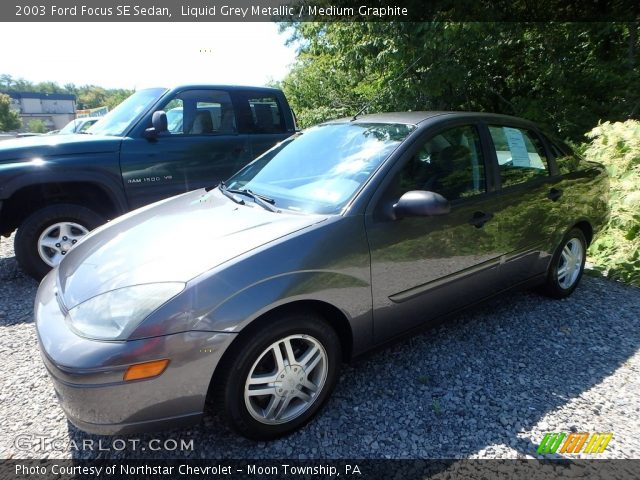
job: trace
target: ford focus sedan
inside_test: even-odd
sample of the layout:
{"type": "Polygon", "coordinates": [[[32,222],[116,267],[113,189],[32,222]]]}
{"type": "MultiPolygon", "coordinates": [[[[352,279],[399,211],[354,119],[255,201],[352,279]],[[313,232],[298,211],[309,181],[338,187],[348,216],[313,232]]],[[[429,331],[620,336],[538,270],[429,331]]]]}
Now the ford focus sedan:
{"type": "Polygon", "coordinates": [[[552,140],[530,122],[500,115],[444,112],[413,112],[370,115],[326,123],[309,129],[277,145],[221,184],[157,202],[121,217],[87,235],[41,283],[34,306],[40,349],[60,402],[70,421],[83,430],[104,434],[131,433],[192,424],[200,419],[208,402],[241,434],[256,439],[274,438],[299,428],[316,414],[333,390],[342,363],[398,336],[435,323],[450,314],[514,287],[535,286],[554,298],[570,296],[581,280],[587,246],[608,218],[608,182],[602,166],[576,157],[565,145],[552,140]]]}

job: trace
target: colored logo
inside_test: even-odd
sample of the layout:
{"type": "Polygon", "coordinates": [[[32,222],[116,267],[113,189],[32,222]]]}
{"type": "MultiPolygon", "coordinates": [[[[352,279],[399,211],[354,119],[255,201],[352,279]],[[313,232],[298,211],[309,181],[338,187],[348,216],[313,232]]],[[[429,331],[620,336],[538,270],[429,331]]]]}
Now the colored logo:
{"type": "Polygon", "coordinates": [[[545,434],[537,450],[537,454],[553,454],[557,453],[564,454],[576,454],[580,453],[591,454],[598,454],[603,453],[614,434],[610,432],[603,433],[601,432],[588,433],[584,432],[580,433],[568,433],[570,434],[552,432],[545,434]]]}

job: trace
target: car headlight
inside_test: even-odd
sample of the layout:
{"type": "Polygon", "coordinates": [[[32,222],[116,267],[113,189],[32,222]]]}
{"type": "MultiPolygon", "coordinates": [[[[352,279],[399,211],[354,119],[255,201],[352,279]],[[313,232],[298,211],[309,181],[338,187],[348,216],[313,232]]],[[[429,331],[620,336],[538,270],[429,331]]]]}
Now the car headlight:
{"type": "Polygon", "coordinates": [[[124,340],[150,314],[185,288],[185,283],[168,282],[167,283],[145,284],[117,289],[91,298],[70,309],[66,317],[66,321],[72,330],[81,336],[98,340],[124,340]]]}

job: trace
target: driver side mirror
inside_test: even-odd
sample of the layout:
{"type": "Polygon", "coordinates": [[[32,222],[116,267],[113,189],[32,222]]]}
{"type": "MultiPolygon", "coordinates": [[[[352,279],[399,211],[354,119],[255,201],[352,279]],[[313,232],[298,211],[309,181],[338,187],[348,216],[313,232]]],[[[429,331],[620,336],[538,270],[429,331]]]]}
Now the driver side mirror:
{"type": "Polygon", "coordinates": [[[155,111],[152,116],[152,127],[145,129],[145,137],[151,139],[155,138],[161,135],[168,133],[168,122],[166,114],[164,111],[155,111]]]}
{"type": "Polygon", "coordinates": [[[429,191],[418,191],[417,190],[407,192],[399,199],[397,203],[393,205],[393,212],[396,219],[400,219],[406,217],[413,217],[434,216],[448,214],[450,211],[450,204],[448,200],[441,195],[437,193],[429,191]]]}

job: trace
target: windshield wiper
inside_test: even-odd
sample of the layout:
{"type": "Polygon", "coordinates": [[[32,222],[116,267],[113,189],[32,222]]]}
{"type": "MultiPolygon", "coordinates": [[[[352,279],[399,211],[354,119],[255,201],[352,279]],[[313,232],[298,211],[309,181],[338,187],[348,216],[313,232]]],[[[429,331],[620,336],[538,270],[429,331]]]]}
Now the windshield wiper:
{"type": "MultiPolygon", "coordinates": [[[[220,188],[221,193],[222,193],[236,203],[243,205],[245,204],[245,201],[236,194],[234,192],[227,190],[226,186],[224,182],[220,182],[219,186],[220,188]]],[[[208,188],[207,187],[206,191],[210,191],[212,189],[208,188]]]]}
{"type": "MultiPolygon", "coordinates": [[[[281,211],[274,206],[275,200],[263,195],[255,193],[248,189],[229,189],[223,180],[219,185],[220,191],[227,196],[239,204],[237,195],[243,195],[252,198],[254,202],[269,211],[278,213],[281,211]]],[[[239,200],[244,204],[244,200],[240,199],[239,200]]]]}

